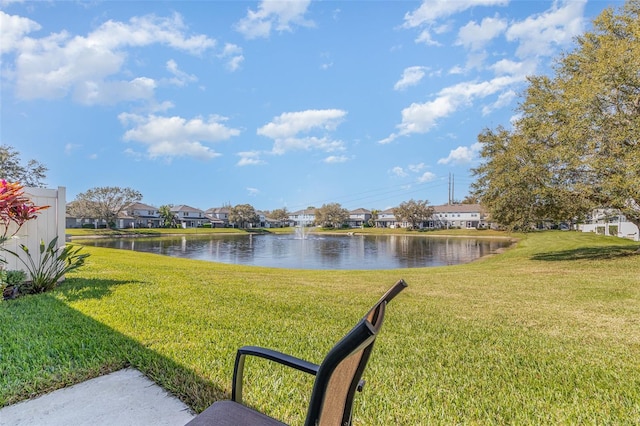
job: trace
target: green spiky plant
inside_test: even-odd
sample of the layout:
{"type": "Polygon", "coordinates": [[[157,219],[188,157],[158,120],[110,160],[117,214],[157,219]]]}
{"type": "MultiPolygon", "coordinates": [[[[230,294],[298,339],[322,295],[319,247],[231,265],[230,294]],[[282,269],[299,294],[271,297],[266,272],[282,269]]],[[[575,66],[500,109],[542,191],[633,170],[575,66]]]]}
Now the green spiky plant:
{"type": "Polygon", "coordinates": [[[31,280],[23,285],[23,291],[30,294],[41,293],[48,291],[56,287],[57,284],[66,273],[82,266],[89,254],[80,252],[82,248],[71,245],[66,245],[60,249],[57,244],[58,238],[56,235],[46,246],[42,239],[39,246],[39,262],[36,262],[31,255],[29,248],[25,245],[21,243],[20,247],[26,255],[27,261],[14,252],[9,252],[18,257],[25,266],[29,273],[31,280]]]}

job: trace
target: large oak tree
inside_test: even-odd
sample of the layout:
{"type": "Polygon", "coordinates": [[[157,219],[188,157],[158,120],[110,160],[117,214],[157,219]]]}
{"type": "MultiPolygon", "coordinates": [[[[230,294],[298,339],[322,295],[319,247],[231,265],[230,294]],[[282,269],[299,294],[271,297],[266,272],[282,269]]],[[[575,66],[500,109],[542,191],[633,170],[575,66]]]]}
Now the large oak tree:
{"type": "Polygon", "coordinates": [[[553,76],[535,76],[529,78],[529,84],[519,108],[520,117],[509,131],[500,127],[495,130],[487,129],[480,134],[482,164],[473,171],[477,178],[473,186],[474,192],[491,214],[493,220],[511,227],[525,229],[536,221],[578,219],[594,208],[617,208],[632,222],[640,226],[640,0],[630,0],[618,11],[608,8],[593,22],[593,30],[576,39],[576,49],[563,55],[557,61],[553,76]]]}
{"type": "Polygon", "coordinates": [[[75,217],[100,219],[106,221],[110,226],[114,224],[119,214],[128,206],[142,200],[142,194],[136,190],[130,188],[112,187],[95,187],[77,195],[75,200],[70,204],[69,213],[75,217]]]}
{"type": "Polygon", "coordinates": [[[412,229],[419,228],[422,223],[432,218],[434,211],[433,207],[430,206],[428,200],[414,200],[412,199],[408,201],[400,203],[398,207],[394,208],[393,212],[397,221],[408,223],[412,229]]]}

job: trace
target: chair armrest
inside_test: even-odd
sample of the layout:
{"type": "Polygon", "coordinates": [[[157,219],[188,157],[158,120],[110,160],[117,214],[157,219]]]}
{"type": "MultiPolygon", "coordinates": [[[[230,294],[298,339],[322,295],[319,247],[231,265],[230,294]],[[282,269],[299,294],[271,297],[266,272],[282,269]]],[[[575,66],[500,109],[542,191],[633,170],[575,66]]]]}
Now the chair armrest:
{"type": "Polygon", "coordinates": [[[237,352],[234,369],[232,384],[232,400],[239,403],[242,403],[242,383],[244,367],[244,360],[247,355],[267,359],[309,374],[316,375],[318,371],[319,366],[305,360],[273,350],[265,348],[253,346],[245,346],[240,348],[237,352]]]}

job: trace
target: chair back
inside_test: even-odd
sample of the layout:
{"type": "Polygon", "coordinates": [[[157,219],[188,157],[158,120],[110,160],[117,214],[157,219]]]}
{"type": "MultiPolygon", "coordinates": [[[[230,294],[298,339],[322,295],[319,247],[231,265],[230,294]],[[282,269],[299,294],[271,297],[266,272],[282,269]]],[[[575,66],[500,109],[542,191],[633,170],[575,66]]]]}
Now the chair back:
{"type": "Polygon", "coordinates": [[[351,424],[352,407],[355,393],[360,384],[362,375],[371,353],[375,339],[382,325],[387,304],[401,291],[408,285],[401,279],[392,288],[387,291],[358,324],[331,349],[319,367],[313,389],[305,425],[312,426],[347,426],[351,424]]]}

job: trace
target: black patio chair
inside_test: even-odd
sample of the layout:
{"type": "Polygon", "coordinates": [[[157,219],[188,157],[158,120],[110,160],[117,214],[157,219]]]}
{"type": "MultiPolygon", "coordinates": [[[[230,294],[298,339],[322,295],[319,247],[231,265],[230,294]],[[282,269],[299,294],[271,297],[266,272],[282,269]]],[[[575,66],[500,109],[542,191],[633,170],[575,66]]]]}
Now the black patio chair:
{"type": "Polygon", "coordinates": [[[235,362],[232,384],[232,399],[227,401],[218,401],[190,421],[187,426],[213,425],[217,426],[268,425],[283,425],[283,423],[242,404],[242,384],[245,356],[254,356],[264,358],[310,374],[315,375],[315,379],[305,422],[305,426],[342,426],[351,425],[352,407],[356,390],[361,391],[364,383],[361,377],[372,350],[375,339],[383,321],[386,305],[408,285],[401,279],[386,292],[367,314],[359,321],[357,325],[334,346],[319,365],[273,350],[252,346],[245,346],[238,350],[235,362]]]}

